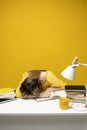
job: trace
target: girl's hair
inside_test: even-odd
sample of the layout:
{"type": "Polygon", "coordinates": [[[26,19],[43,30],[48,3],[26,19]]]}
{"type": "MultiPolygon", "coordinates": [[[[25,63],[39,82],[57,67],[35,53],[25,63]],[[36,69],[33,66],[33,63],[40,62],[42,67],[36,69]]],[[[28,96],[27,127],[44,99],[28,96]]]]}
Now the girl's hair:
{"type": "Polygon", "coordinates": [[[20,87],[20,91],[22,95],[23,96],[27,96],[32,95],[36,97],[38,97],[38,96],[43,90],[41,82],[39,79],[33,79],[29,80],[29,78],[26,78],[22,83],[20,87]]]}

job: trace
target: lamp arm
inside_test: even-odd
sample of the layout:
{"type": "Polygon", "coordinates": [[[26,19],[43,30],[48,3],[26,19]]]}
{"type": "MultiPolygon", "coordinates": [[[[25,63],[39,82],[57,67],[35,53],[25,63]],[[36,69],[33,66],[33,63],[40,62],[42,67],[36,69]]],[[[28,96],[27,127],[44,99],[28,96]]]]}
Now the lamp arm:
{"type": "Polygon", "coordinates": [[[87,64],[81,63],[77,63],[79,64],[72,64],[72,69],[73,67],[82,66],[87,66],[87,64]]]}
{"type": "Polygon", "coordinates": [[[81,63],[79,63],[79,66],[87,66],[87,64],[81,63]]]}

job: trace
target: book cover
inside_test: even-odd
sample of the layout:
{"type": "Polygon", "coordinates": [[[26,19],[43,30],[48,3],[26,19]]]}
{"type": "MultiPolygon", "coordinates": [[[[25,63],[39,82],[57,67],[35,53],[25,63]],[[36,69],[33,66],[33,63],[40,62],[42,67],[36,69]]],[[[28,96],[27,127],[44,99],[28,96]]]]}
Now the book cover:
{"type": "Polygon", "coordinates": [[[13,89],[9,88],[1,88],[0,91],[0,104],[3,103],[5,103],[11,101],[16,100],[15,95],[15,93],[13,89]]]}

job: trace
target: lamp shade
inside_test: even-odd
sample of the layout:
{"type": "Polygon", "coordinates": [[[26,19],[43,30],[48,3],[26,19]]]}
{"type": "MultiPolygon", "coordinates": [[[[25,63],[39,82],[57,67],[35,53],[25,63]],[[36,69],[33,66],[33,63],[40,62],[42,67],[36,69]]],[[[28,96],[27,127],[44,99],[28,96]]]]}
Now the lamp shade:
{"type": "Polygon", "coordinates": [[[73,65],[69,65],[68,67],[64,69],[65,70],[61,72],[61,75],[67,79],[72,80],[74,80],[75,76],[75,69],[76,67],[71,66],[73,65]]]}

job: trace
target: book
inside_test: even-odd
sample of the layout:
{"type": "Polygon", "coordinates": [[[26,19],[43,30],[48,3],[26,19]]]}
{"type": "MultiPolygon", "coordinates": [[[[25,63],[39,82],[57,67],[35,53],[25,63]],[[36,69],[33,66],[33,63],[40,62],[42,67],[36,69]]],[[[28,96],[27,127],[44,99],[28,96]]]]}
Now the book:
{"type": "Polygon", "coordinates": [[[74,102],[84,102],[85,103],[86,89],[84,85],[66,85],[65,88],[66,93],[68,98],[69,98],[74,102]]]}
{"type": "Polygon", "coordinates": [[[61,95],[59,91],[57,92],[51,92],[50,96],[49,97],[45,97],[41,98],[40,96],[40,98],[36,98],[36,101],[41,102],[41,101],[45,101],[52,100],[60,98],[61,95]]]}
{"type": "Polygon", "coordinates": [[[67,94],[69,92],[77,94],[81,93],[85,95],[86,95],[86,87],[83,85],[65,85],[65,90],[67,94]]]}
{"type": "Polygon", "coordinates": [[[61,90],[57,90],[59,91],[51,92],[51,93],[49,97],[40,98],[42,97],[38,98],[36,98],[36,102],[37,100],[38,102],[51,100],[58,99],[62,96],[66,97],[66,95],[65,91],[61,90]]]}
{"type": "Polygon", "coordinates": [[[43,101],[52,100],[57,99],[61,96],[51,96],[53,97],[49,97],[45,98],[46,97],[42,98],[36,98],[36,101],[40,102],[43,101]]]}
{"type": "Polygon", "coordinates": [[[1,88],[0,91],[0,103],[3,103],[15,100],[16,98],[15,97],[15,93],[13,89],[11,88],[1,88]]]}

